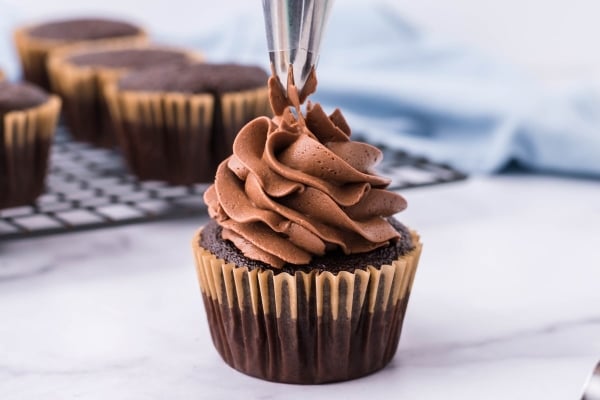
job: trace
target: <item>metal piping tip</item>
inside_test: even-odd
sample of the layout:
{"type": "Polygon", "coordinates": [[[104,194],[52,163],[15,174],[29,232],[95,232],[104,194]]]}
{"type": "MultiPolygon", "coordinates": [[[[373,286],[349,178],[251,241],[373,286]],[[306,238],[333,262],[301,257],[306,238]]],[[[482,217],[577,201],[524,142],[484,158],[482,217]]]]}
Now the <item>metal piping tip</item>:
{"type": "Polygon", "coordinates": [[[269,54],[273,73],[278,79],[287,96],[288,74],[290,70],[293,81],[299,92],[301,92],[313,68],[315,68],[318,61],[321,41],[325,26],[333,0],[263,0],[263,7],[269,54]]]}
{"type": "Polygon", "coordinates": [[[586,383],[584,388],[584,392],[580,400],[600,400],[600,362],[598,362],[594,370],[591,375],[588,379],[586,383]]]}

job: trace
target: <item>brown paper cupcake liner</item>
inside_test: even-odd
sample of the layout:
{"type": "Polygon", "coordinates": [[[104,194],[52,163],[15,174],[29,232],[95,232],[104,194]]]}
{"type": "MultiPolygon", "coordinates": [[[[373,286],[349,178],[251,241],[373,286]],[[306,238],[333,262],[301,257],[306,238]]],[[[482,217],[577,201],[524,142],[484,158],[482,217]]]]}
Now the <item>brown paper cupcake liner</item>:
{"type": "Polygon", "coordinates": [[[246,123],[259,116],[268,115],[272,114],[271,108],[268,96],[268,90],[266,87],[242,92],[230,93],[226,93],[221,96],[220,113],[222,115],[216,117],[222,125],[222,129],[218,129],[222,134],[215,139],[215,154],[217,158],[216,163],[228,157],[232,152],[233,143],[237,134],[246,123]]]}
{"type": "Polygon", "coordinates": [[[93,48],[97,46],[128,44],[134,45],[148,42],[148,35],[142,30],[134,35],[94,40],[76,41],[77,42],[69,41],[31,37],[28,33],[32,26],[28,26],[17,29],[14,33],[14,40],[23,70],[24,78],[28,81],[36,84],[47,90],[51,90],[49,77],[46,64],[49,56],[53,51],[69,47],[76,48],[93,48]]]}
{"type": "Polygon", "coordinates": [[[125,157],[132,172],[142,180],[163,180],[173,184],[188,184],[212,181],[218,165],[225,157],[223,148],[228,147],[227,156],[230,152],[235,134],[250,120],[260,115],[265,115],[268,101],[267,87],[223,95],[220,102],[211,94],[191,94],[119,91],[114,83],[106,86],[105,92],[118,141],[124,152],[125,157]],[[217,136],[214,132],[222,133],[217,136]]]}
{"type": "Polygon", "coordinates": [[[293,275],[285,272],[275,273],[271,270],[257,269],[252,270],[225,262],[200,246],[200,231],[193,242],[197,273],[208,318],[211,335],[215,346],[226,363],[243,373],[266,380],[289,383],[312,384],[354,379],[382,369],[392,359],[398,346],[402,325],[422,246],[416,233],[411,232],[415,249],[388,265],[377,268],[370,266],[350,272],[297,272],[293,275]]]}
{"type": "Polygon", "coordinates": [[[0,132],[1,145],[0,158],[0,208],[22,205],[31,203],[43,192],[50,147],[57,123],[60,111],[61,101],[57,96],[51,96],[44,104],[27,110],[10,112],[4,115],[2,128],[0,132]]]}
{"type": "MultiPolygon", "coordinates": [[[[104,45],[96,45],[93,49],[77,47],[70,47],[52,52],[52,54],[48,59],[47,66],[52,90],[62,97],[65,119],[71,133],[75,139],[103,147],[111,147],[115,145],[116,141],[104,90],[105,86],[116,81],[127,72],[128,68],[113,68],[93,66],[79,66],[68,62],[68,58],[75,55],[92,51],[107,51],[145,48],[171,50],[180,50],[171,47],[152,45],[145,43],[111,43],[104,45]]],[[[190,61],[202,61],[202,55],[193,52],[181,50],[186,53],[190,61]]]]}
{"type": "Polygon", "coordinates": [[[0,82],[4,81],[5,77],[5,76],[2,70],[0,70],[0,82]]]}

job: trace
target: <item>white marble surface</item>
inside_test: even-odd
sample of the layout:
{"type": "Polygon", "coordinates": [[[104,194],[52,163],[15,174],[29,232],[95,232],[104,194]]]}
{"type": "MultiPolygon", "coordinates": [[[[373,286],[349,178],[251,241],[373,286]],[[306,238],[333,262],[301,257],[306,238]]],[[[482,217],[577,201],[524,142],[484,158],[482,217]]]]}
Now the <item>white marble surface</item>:
{"type": "Polygon", "coordinates": [[[269,383],[245,376],[223,364],[212,345],[197,284],[190,249],[190,238],[203,219],[157,223],[35,239],[0,242],[0,398],[5,399],[301,399],[536,399],[553,400],[578,399],[584,380],[600,354],[600,191],[599,182],[534,176],[475,178],[463,183],[405,191],[410,207],[400,218],[423,233],[425,246],[398,353],[388,368],[372,376],[346,383],[309,387],[269,383]]]}

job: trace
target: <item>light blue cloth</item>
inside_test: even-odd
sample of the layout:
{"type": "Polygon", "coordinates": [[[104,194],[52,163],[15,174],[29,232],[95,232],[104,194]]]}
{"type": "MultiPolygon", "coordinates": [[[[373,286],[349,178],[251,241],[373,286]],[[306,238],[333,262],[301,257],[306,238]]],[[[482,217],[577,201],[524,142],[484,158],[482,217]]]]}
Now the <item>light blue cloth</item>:
{"type": "MultiPolygon", "coordinates": [[[[533,78],[495,60],[491,60],[464,47],[432,38],[412,27],[395,10],[384,3],[339,1],[335,4],[325,36],[318,69],[319,87],[314,99],[330,109],[340,107],[355,131],[365,133],[372,140],[451,164],[467,172],[486,173],[499,171],[512,160],[534,170],[600,176],[600,99],[584,90],[568,94],[551,92],[537,85],[533,78]]],[[[193,43],[220,60],[237,59],[266,65],[266,49],[261,15],[259,11],[251,18],[244,16],[233,17],[227,33],[213,33],[198,37],[193,43]]]]}
{"type": "MultiPolygon", "coordinates": [[[[600,177],[600,99],[591,91],[582,90],[569,93],[553,93],[536,84],[534,79],[494,60],[461,46],[432,38],[411,26],[392,8],[383,3],[345,0],[335,3],[324,39],[318,71],[319,87],[312,100],[321,102],[329,112],[335,107],[340,107],[354,131],[363,133],[373,142],[382,143],[451,164],[467,172],[486,173],[499,171],[513,160],[530,169],[600,177]]],[[[194,37],[170,37],[166,27],[159,35],[163,40],[193,46],[203,50],[209,60],[256,63],[268,68],[268,59],[261,11],[259,7],[219,17],[223,19],[218,29],[197,27],[194,37]]]]}

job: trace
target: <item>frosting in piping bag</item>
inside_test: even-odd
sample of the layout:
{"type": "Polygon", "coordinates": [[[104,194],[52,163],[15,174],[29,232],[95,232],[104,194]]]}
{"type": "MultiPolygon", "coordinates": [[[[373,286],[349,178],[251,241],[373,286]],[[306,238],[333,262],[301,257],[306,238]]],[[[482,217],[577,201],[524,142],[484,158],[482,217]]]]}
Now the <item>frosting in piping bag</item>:
{"type": "Polygon", "coordinates": [[[276,77],[269,79],[269,94],[275,118],[260,117],[247,124],[238,134],[233,146],[233,154],[219,165],[214,184],[206,191],[204,198],[210,214],[222,227],[222,238],[233,242],[248,258],[261,261],[279,269],[286,264],[304,265],[310,262],[311,258],[340,248],[345,254],[368,252],[398,239],[400,234],[390,224],[386,218],[406,208],[406,202],[401,195],[386,190],[390,180],[373,174],[372,168],[382,159],[381,151],[370,145],[350,140],[351,130],[338,109],[328,117],[319,104],[307,103],[305,113],[300,106],[316,88],[316,79],[313,71],[302,92],[298,93],[291,78],[288,82],[288,96],[286,98],[276,77]]]}

